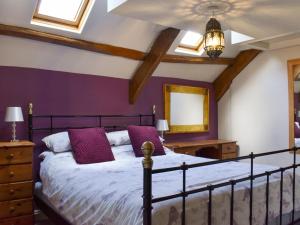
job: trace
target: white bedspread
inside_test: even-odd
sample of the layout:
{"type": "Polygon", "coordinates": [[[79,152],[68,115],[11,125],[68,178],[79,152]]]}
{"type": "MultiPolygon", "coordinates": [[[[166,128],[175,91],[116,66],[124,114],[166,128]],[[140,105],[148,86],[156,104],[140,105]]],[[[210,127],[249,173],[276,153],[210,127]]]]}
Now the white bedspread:
{"type": "MultiPolygon", "coordinates": [[[[142,158],[138,158],[95,164],[77,165],[70,152],[57,154],[47,153],[41,165],[40,173],[43,185],[43,193],[58,211],[74,225],[142,225],[142,203],[143,179],[142,158]]],[[[212,183],[216,183],[232,179],[249,176],[249,163],[230,162],[228,163],[187,170],[187,189],[194,189],[212,183]]],[[[182,199],[178,198],[164,202],[153,204],[153,225],[178,225],[182,222],[180,218],[182,199]]],[[[186,209],[187,225],[202,225],[207,224],[207,213],[208,193],[204,192],[188,196],[186,209]]],[[[153,197],[168,195],[182,191],[182,171],[153,175],[153,197]]],[[[217,189],[213,191],[213,224],[222,225],[229,225],[230,187],[217,189]]],[[[235,225],[247,225],[249,216],[249,181],[236,185],[234,212],[235,225]]],[[[265,215],[265,177],[254,181],[254,212],[253,225],[264,225],[265,215]]],[[[154,168],[176,166],[184,162],[189,163],[204,162],[208,159],[179,154],[169,154],[154,157],[154,168]]],[[[277,217],[279,213],[279,188],[280,174],[271,176],[269,208],[270,219],[277,217]]],[[[283,214],[292,211],[292,177],[289,172],[285,172],[284,179],[283,206],[283,214]]],[[[255,173],[261,173],[275,168],[270,166],[260,165],[255,165],[254,169],[255,173]]],[[[298,197],[299,195],[300,188],[296,188],[298,197]]],[[[295,203],[299,206],[299,197],[295,203]]],[[[297,185],[299,185],[299,179],[297,179],[297,185]]]]}

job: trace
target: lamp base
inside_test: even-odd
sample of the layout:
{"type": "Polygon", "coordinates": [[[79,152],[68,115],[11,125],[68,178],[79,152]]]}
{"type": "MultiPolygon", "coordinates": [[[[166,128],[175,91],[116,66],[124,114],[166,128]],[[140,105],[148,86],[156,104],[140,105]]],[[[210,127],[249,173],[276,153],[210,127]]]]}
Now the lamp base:
{"type": "Polygon", "coordinates": [[[10,142],[17,142],[21,141],[16,139],[14,140],[10,140],[10,142]]]}

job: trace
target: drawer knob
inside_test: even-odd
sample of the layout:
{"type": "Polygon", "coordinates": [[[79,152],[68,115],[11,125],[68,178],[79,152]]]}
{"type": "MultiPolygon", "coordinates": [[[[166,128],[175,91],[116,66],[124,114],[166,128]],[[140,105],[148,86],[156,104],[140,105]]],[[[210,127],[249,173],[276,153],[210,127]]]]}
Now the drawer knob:
{"type": "Polygon", "coordinates": [[[10,177],[14,177],[14,172],[12,171],[9,173],[10,177]]]}
{"type": "Polygon", "coordinates": [[[15,192],[15,190],[14,189],[10,189],[9,193],[10,191],[10,194],[14,194],[15,192]]]}
{"type": "Polygon", "coordinates": [[[14,158],[14,154],[11,154],[6,157],[9,159],[13,159],[14,158]]]}
{"type": "Polygon", "coordinates": [[[15,211],[15,207],[12,206],[9,208],[10,212],[14,212],[15,211]]]}

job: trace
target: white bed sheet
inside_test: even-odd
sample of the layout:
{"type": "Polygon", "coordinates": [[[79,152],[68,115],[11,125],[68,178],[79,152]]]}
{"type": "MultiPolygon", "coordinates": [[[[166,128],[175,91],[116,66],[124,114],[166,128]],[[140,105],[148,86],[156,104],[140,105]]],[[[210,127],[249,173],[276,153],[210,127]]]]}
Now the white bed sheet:
{"type": "MultiPolygon", "coordinates": [[[[143,180],[142,158],[135,158],[102,163],[82,165],[76,164],[71,152],[55,154],[51,152],[44,154],[45,158],[41,165],[40,175],[43,185],[43,193],[57,210],[74,225],[142,225],[142,202],[143,180]]],[[[228,162],[228,163],[187,170],[187,190],[194,189],[212,183],[216,183],[249,175],[249,163],[228,162]]],[[[153,225],[177,225],[181,223],[180,217],[182,200],[178,198],[164,202],[153,204],[153,225]]],[[[182,171],[153,175],[153,197],[158,197],[180,192],[182,187],[182,171]]],[[[198,224],[207,224],[207,208],[208,196],[207,192],[187,196],[187,206],[186,210],[187,224],[191,225],[198,224]]],[[[229,210],[230,200],[230,188],[224,187],[213,191],[213,224],[228,225],[230,216],[229,210]]],[[[247,225],[249,216],[249,181],[236,185],[234,215],[235,225],[247,225]]],[[[254,180],[254,201],[253,206],[254,212],[253,225],[259,225],[264,224],[265,216],[265,177],[254,180]]],[[[207,161],[208,159],[167,152],[167,155],[153,157],[154,163],[154,168],[161,168],[179,165],[184,161],[188,164],[207,161]]],[[[279,187],[280,175],[272,175],[270,181],[270,206],[269,210],[270,220],[279,216],[279,187]]],[[[283,204],[283,213],[289,213],[292,209],[292,177],[289,172],[285,172],[284,181],[283,204]]],[[[254,172],[259,174],[276,168],[264,165],[255,165],[254,172]]],[[[299,198],[296,198],[296,205],[299,206],[299,198]]],[[[131,146],[125,146],[121,148],[131,149],[131,146]]],[[[299,179],[296,179],[297,185],[299,185],[299,179]]],[[[299,196],[299,187],[296,194],[299,196]]]]}

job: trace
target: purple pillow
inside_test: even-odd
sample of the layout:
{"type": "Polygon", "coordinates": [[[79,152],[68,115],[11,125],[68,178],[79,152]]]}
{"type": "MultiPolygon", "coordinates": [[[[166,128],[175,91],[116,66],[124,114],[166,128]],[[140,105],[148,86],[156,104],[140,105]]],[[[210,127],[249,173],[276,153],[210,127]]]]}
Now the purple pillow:
{"type": "Polygon", "coordinates": [[[128,131],[129,135],[133,148],[136,157],[140,157],[144,156],[143,152],[141,151],[141,147],[144,142],[146,141],[150,141],[154,144],[155,148],[153,155],[155,156],[160,155],[165,155],[165,152],[161,142],[158,135],[157,131],[154,127],[146,126],[128,126],[128,131]]]}
{"type": "Polygon", "coordinates": [[[87,128],[85,129],[72,129],[68,130],[69,137],[73,152],[74,152],[75,159],[77,163],[82,164],[97,163],[109,161],[113,161],[114,157],[108,140],[105,133],[104,129],[100,128],[87,128]]]}
{"type": "Polygon", "coordinates": [[[294,131],[295,135],[295,138],[300,138],[300,128],[299,128],[295,125],[294,131]]]}

